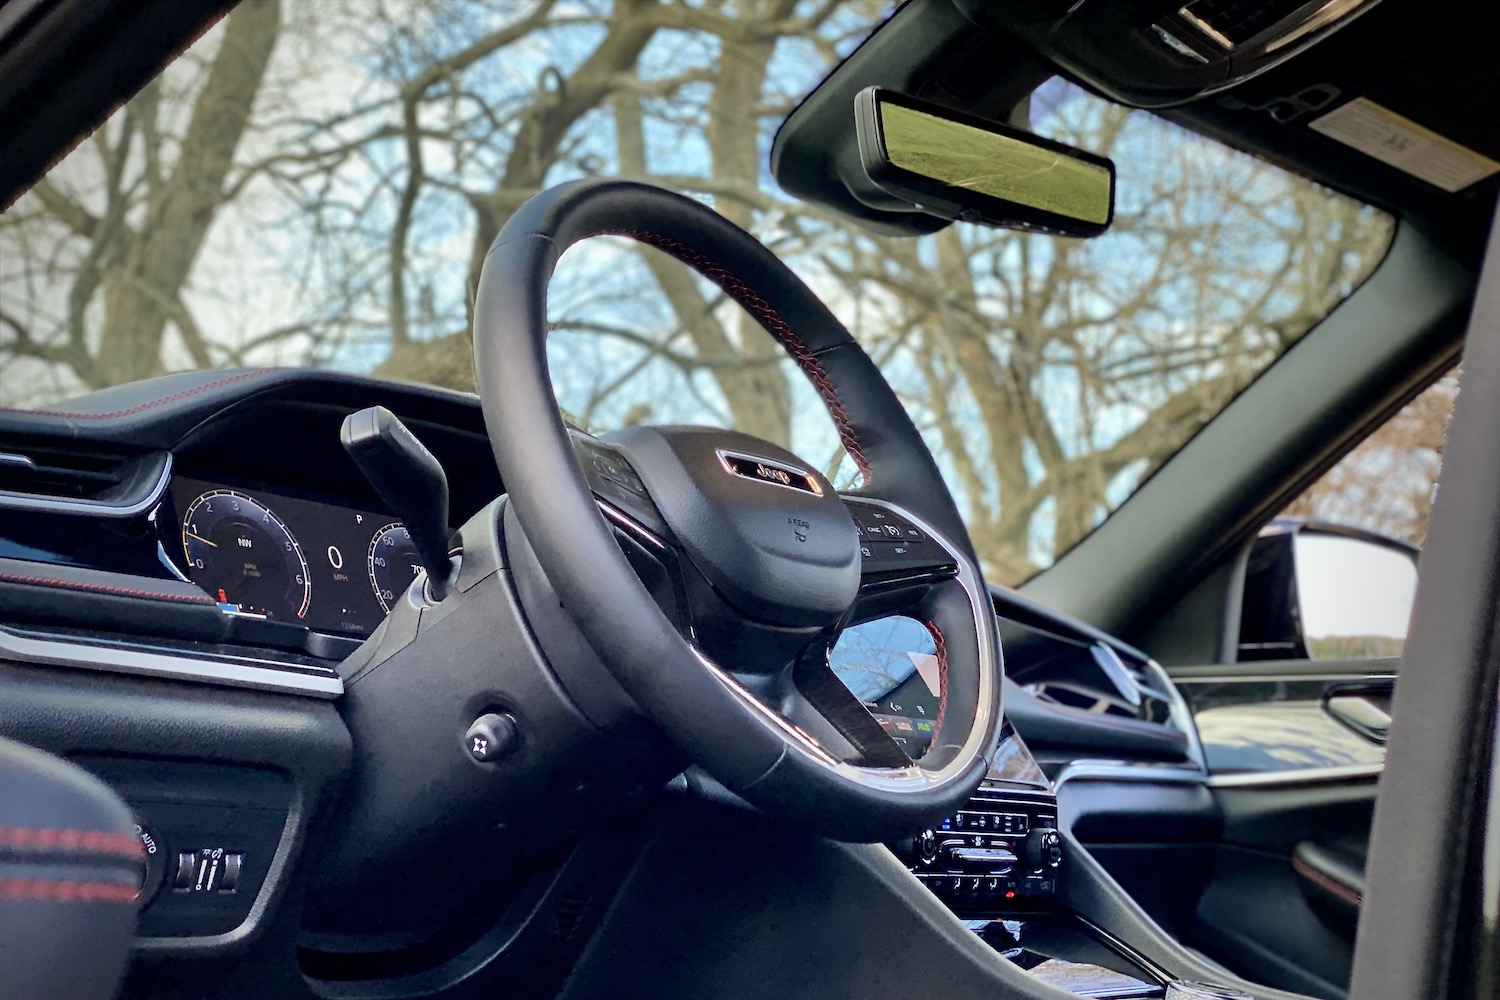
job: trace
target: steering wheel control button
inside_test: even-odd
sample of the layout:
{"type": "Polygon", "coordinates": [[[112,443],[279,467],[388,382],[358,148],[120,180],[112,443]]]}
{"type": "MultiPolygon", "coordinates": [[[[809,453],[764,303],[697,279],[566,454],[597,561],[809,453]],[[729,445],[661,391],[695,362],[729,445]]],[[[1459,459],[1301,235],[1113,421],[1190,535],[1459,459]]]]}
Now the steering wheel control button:
{"type": "Polygon", "coordinates": [[[465,750],[474,761],[484,764],[491,763],[510,753],[518,743],[518,732],[515,720],[506,714],[490,713],[476,719],[467,730],[464,737],[465,750]]]}
{"type": "Polygon", "coordinates": [[[956,572],[955,560],[943,547],[931,544],[925,532],[901,515],[855,498],[845,498],[846,506],[858,529],[863,574],[867,577],[888,574],[908,576],[915,572],[942,574],[956,572]]]}

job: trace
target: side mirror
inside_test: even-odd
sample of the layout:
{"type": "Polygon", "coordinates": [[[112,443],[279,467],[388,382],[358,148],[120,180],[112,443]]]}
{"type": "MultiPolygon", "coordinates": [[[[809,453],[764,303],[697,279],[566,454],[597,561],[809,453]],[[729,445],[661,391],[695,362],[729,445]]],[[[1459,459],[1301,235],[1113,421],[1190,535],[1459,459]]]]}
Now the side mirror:
{"type": "Polygon", "coordinates": [[[1033,230],[1075,237],[1098,236],[1107,230],[1113,218],[1115,169],[1111,160],[998,123],[958,113],[943,107],[872,87],[855,95],[855,117],[860,159],[871,192],[850,192],[867,203],[868,195],[937,217],[1003,228],[1033,230]]]}
{"type": "Polygon", "coordinates": [[[1246,563],[1238,649],[1239,661],[1294,659],[1348,660],[1399,657],[1403,649],[1417,584],[1417,548],[1406,543],[1365,531],[1315,522],[1278,521],[1269,526],[1254,543],[1246,563]]]}

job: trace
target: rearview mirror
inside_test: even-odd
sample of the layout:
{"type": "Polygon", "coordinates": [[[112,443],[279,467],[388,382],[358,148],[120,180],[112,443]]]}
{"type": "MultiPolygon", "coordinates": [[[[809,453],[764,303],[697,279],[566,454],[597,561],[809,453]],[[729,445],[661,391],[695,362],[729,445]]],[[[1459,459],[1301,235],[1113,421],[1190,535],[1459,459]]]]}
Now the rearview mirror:
{"type": "Polygon", "coordinates": [[[998,227],[1031,230],[1078,237],[1097,236],[1107,230],[1113,217],[1115,167],[1108,159],[1001,124],[974,117],[877,88],[867,88],[855,97],[856,128],[862,166],[871,185],[929,215],[998,227]]]}

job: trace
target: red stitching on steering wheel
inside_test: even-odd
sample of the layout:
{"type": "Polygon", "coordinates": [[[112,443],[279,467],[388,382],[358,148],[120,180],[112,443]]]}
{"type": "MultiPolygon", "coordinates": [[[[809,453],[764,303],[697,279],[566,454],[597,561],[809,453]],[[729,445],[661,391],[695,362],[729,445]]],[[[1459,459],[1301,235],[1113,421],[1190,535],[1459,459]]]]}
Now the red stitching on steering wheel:
{"type": "Polygon", "coordinates": [[[857,466],[867,487],[873,480],[869,463],[858,440],[852,421],[837,394],[832,381],[816,356],[795,333],[774,307],[734,273],[688,247],[668,237],[649,230],[603,230],[595,235],[615,235],[624,236],[663,250],[715,283],[755,316],[797,361],[824,399],[846,450],[857,466]]]}
{"type": "Polygon", "coordinates": [[[948,681],[948,661],[944,636],[935,622],[928,620],[924,624],[933,639],[935,647],[934,655],[939,669],[939,706],[934,727],[934,739],[941,733],[947,707],[948,681]]]}

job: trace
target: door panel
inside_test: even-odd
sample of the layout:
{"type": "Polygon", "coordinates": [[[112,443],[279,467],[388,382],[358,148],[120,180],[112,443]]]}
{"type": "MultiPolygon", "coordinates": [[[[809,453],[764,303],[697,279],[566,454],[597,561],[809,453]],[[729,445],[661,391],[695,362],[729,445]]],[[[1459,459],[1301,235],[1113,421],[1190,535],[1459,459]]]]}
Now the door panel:
{"type": "Polygon", "coordinates": [[[1341,861],[1348,870],[1341,882],[1362,876],[1377,787],[1377,777],[1323,776],[1311,772],[1305,775],[1280,773],[1250,780],[1250,776],[1212,784],[1224,825],[1208,886],[1200,899],[1188,939],[1210,955],[1251,979],[1317,996],[1342,997],[1347,991],[1356,920],[1351,911],[1327,906],[1326,885],[1314,880],[1321,872],[1306,865],[1306,857],[1341,861]]]}
{"type": "Polygon", "coordinates": [[[1248,978],[1315,996],[1337,998],[1346,996],[1365,858],[1384,747],[1372,734],[1327,708],[1326,698],[1351,689],[1389,693],[1394,689],[1397,660],[1281,661],[1167,668],[1192,711],[1211,776],[1209,783],[1223,824],[1205,885],[1183,939],[1248,978]]]}

